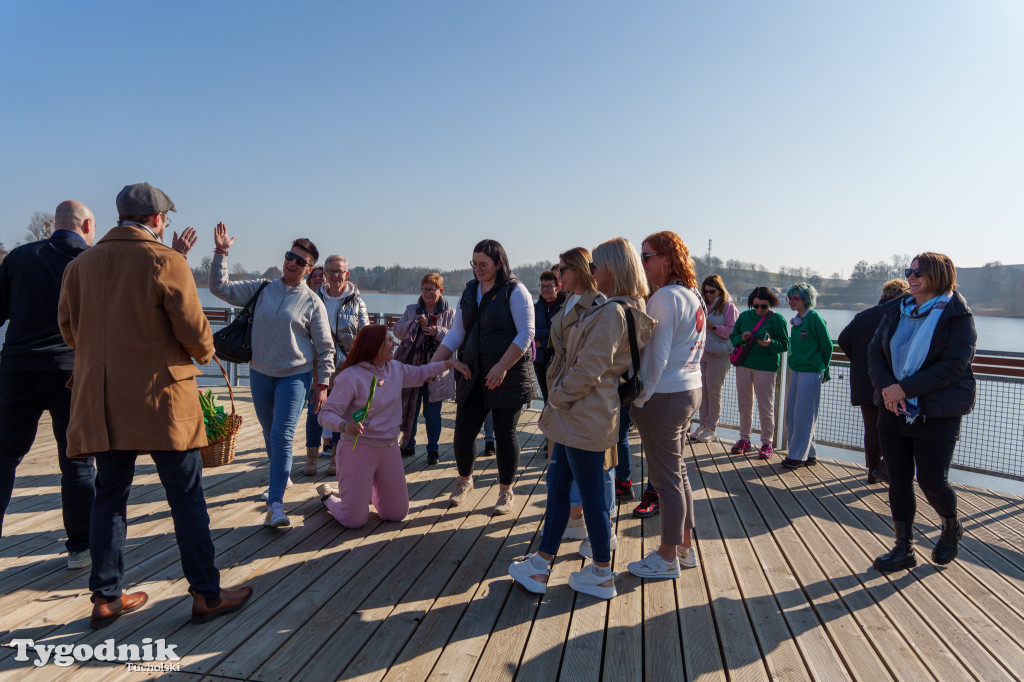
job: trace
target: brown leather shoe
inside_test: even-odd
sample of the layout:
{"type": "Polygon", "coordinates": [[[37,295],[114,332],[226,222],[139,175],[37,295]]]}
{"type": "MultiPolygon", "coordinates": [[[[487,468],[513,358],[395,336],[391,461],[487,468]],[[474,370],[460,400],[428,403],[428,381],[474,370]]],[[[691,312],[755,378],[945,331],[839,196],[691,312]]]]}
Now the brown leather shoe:
{"type": "Polygon", "coordinates": [[[250,599],[253,593],[253,589],[249,585],[234,589],[222,589],[216,601],[209,601],[201,594],[190,591],[194,599],[191,623],[196,624],[205,623],[238,610],[250,599]]]}
{"type": "Polygon", "coordinates": [[[148,594],[141,592],[123,594],[118,599],[109,601],[101,597],[93,596],[92,600],[94,605],[89,625],[93,629],[103,628],[109,625],[122,615],[142,607],[148,600],[148,594]]]}

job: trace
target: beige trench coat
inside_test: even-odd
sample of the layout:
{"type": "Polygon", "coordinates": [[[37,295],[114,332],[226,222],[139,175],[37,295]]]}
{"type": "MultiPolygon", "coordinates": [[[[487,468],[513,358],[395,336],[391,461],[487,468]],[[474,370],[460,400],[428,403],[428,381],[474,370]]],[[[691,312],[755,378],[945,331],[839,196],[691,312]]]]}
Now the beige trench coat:
{"type": "Polygon", "coordinates": [[[200,373],[191,360],[208,363],[214,352],[211,330],[201,306],[191,270],[183,256],[135,226],[114,227],[97,244],[70,263],[64,275],[57,317],[64,341],[76,351],[67,455],[74,457],[109,450],[185,450],[205,446],[207,442],[195,376],[200,373]]]}
{"type": "Polygon", "coordinates": [[[622,300],[632,306],[639,349],[648,344],[657,322],[645,313],[643,300],[630,296],[614,298],[582,313],[566,340],[565,360],[549,387],[549,399],[540,420],[540,429],[550,440],[575,448],[598,452],[615,447],[618,435],[618,417],[620,406],[618,391],[621,376],[631,364],[629,343],[624,308],[612,301],[622,300]]]}

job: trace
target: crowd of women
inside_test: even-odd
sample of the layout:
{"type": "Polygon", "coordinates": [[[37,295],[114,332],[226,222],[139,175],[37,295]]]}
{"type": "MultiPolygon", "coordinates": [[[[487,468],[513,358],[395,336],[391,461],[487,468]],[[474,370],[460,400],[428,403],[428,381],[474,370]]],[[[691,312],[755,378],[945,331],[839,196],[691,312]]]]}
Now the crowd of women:
{"type": "MultiPolygon", "coordinates": [[[[549,454],[546,509],[539,550],[510,564],[509,575],[531,592],[544,593],[562,539],[582,539],[578,552],[589,560],[568,578],[573,589],[605,599],[617,594],[610,556],[617,544],[613,523],[616,500],[633,499],[628,436],[631,423],[638,430],[650,477],[636,515],[660,514],[660,544],[627,570],[644,579],[670,579],[697,565],[693,497],[684,458],[686,441],[716,442],[724,381],[734,365],[741,429],[731,453],[773,458],[774,390],[782,353],[790,353],[785,425],[791,442],[782,465],[791,469],[817,464],[814,439],[822,383],[828,382],[832,345],[825,322],[815,310],[817,291],[805,282],[790,286],[786,299],[795,316],[789,322],[776,311],[780,300],[768,286],[754,287],[741,313],[718,275],[706,276],[700,285],[686,243],[673,231],[650,234],[637,249],[622,237],[561,253],[556,271],[543,275],[537,303],[513,274],[503,246],[494,240],[481,240],[472,250],[473,279],[467,283],[454,310],[443,298],[444,280],[435,272],[422,278],[420,297],[392,328],[371,323],[343,256],[331,255],[318,270],[316,246],[298,238],[286,254],[281,280],[228,281],[226,258],[233,239],[218,225],[210,291],[236,306],[255,299],[251,376],[253,400],[270,461],[265,526],[288,526],[282,498],[290,480],[292,436],[304,405],[308,405],[306,475],[316,475],[320,448],[329,453],[337,483],[316,488],[325,508],[345,527],[364,525],[371,502],[383,520],[402,520],[410,509],[402,456],[414,453],[417,415],[425,417],[427,464],[438,463],[442,400],[456,399],[453,450],[458,474],[448,504],[459,507],[473,495],[477,436],[490,418],[498,478],[493,514],[513,513],[520,452],[516,425],[525,404],[542,397],[540,424],[549,454]],[[755,399],[760,417],[760,448],[751,443],[755,399]]],[[[926,498],[942,518],[942,534],[932,554],[937,564],[953,561],[962,531],[948,474],[961,417],[974,405],[974,382],[970,367],[976,336],[970,312],[956,288],[956,270],[947,256],[923,252],[906,272],[910,290],[857,317],[860,337],[847,350],[855,373],[870,374],[871,397],[851,396],[863,409],[870,479],[888,479],[897,546],[874,562],[879,571],[916,565],[912,546],[915,471],[926,498]]]]}

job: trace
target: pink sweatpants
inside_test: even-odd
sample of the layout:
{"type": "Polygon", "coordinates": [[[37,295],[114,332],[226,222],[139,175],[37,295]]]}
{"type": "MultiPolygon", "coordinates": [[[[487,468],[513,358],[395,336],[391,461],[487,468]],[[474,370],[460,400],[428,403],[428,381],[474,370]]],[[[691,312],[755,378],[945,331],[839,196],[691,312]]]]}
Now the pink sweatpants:
{"type": "Polygon", "coordinates": [[[366,523],[369,513],[368,505],[372,502],[380,517],[388,521],[399,521],[405,518],[409,510],[409,499],[403,464],[398,446],[374,446],[358,443],[353,451],[351,442],[343,440],[338,443],[336,454],[339,497],[331,496],[325,502],[327,508],[338,522],[349,528],[358,528],[366,523]]]}

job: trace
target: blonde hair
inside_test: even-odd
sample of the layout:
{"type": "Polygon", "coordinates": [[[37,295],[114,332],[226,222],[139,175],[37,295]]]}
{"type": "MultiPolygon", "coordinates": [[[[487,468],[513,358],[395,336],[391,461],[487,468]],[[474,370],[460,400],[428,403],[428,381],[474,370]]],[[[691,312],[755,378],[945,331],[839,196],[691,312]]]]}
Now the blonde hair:
{"type": "Polygon", "coordinates": [[[909,286],[906,280],[902,279],[892,279],[884,283],[881,299],[882,303],[900,297],[905,294],[909,293],[909,286]]]}
{"type": "Polygon", "coordinates": [[[611,296],[618,296],[629,295],[641,298],[646,297],[649,291],[646,278],[640,258],[635,248],[629,241],[621,237],[617,237],[602,243],[593,251],[594,264],[609,271],[612,276],[612,292],[603,292],[611,296]]]}
{"type": "Polygon", "coordinates": [[[592,261],[592,257],[589,251],[583,247],[576,247],[560,254],[559,259],[574,271],[577,283],[587,291],[593,293],[597,291],[597,284],[590,270],[590,265],[592,261]]]}
{"type": "Polygon", "coordinates": [[[442,274],[435,272],[425,274],[421,280],[421,286],[428,284],[432,284],[439,290],[443,290],[444,286],[444,282],[442,274]]]}

